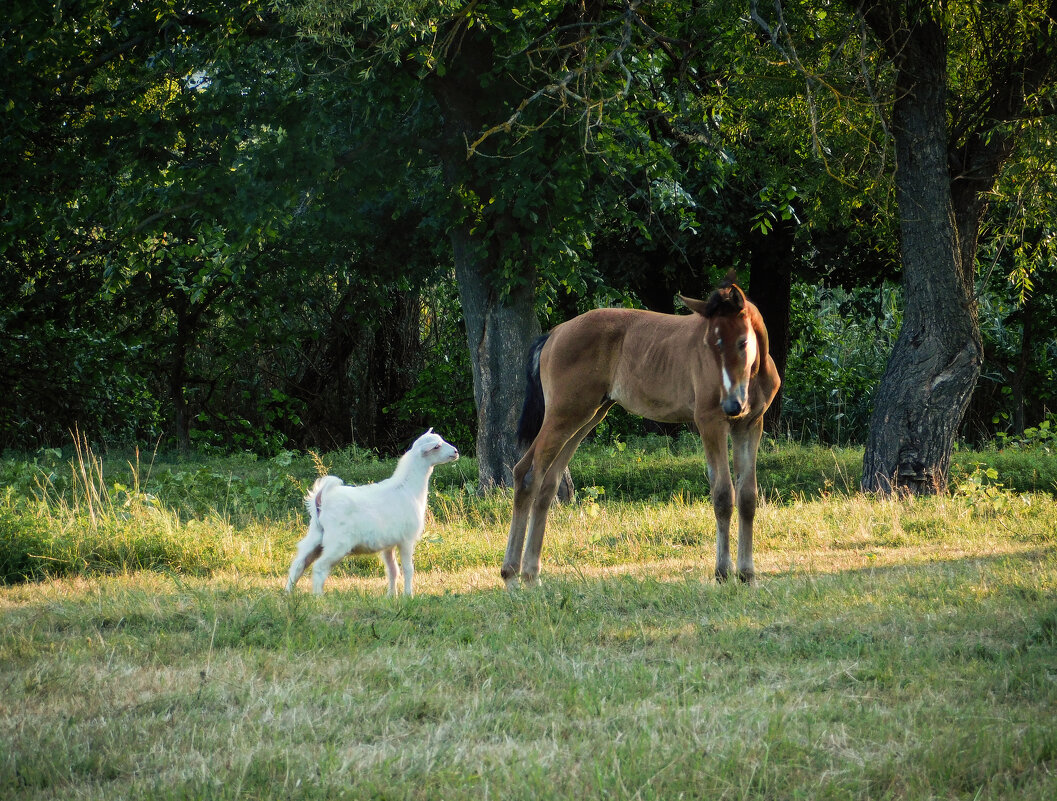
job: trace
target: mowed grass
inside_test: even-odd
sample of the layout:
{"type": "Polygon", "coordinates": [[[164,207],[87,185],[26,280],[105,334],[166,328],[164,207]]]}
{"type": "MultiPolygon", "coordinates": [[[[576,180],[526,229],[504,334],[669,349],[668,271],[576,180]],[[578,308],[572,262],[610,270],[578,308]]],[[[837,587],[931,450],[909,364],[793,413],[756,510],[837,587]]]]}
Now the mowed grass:
{"type": "MultiPolygon", "coordinates": [[[[438,472],[426,538],[417,551],[416,598],[386,599],[382,569],[374,558],[349,559],[331,580],[323,599],[280,591],[293,546],[304,530],[297,485],[311,477],[311,463],[261,464],[254,483],[243,468],[224,496],[203,494],[202,510],[163,499],[187,487],[171,478],[121,494],[105,467],[94,518],[75,490],[9,494],[0,509],[4,529],[54,547],[55,570],[0,589],[0,798],[94,798],[415,799],[499,798],[1050,799],[1057,797],[1057,518],[1048,453],[1023,453],[993,479],[975,464],[991,465],[994,454],[967,455],[955,495],[919,501],[880,500],[855,494],[855,452],[782,446],[760,457],[764,503],[757,514],[756,588],[713,583],[714,520],[699,478],[700,458],[687,449],[589,448],[576,475],[580,501],[552,510],[541,588],[507,593],[498,576],[509,516],[509,496],[475,497],[468,459],[438,472]],[[258,508],[240,497],[271,481],[277,498],[258,508]],[[141,553],[152,537],[171,543],[158,556],[141,553]],[[1015,470],[1038,485],[1012,491],[1015,470]]],[[[349,463],[334,471],[372,470],[382,478],[392,463],[349,463]]]]}

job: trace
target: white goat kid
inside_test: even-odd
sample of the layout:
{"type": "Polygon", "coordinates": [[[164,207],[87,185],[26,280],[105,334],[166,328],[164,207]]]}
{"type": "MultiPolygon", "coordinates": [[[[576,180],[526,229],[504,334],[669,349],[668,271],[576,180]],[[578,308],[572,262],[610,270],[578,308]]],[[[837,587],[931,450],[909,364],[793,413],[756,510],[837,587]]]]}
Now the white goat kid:
{"type": "Polygon", "coordinates": [[[286,590],[290,593],[306,568],[313,563],[313,592],[320,595],[333,566],[348,554],[380,553],[387,575],[390,595],[396,595],[397,571],[394,549],[399,548],[406,596],[413,595],[413,551],[423,531],[427,500],[428,481],[436,465],[455,461],[460,457],[457,450],[431,429],[416,440],[399,461],[392,477],[375,484],[347,487],[339,477],[329,475],[319,478],[304,499],[310,520],[307,536],[299,543],[290,569],[286,590]]]}

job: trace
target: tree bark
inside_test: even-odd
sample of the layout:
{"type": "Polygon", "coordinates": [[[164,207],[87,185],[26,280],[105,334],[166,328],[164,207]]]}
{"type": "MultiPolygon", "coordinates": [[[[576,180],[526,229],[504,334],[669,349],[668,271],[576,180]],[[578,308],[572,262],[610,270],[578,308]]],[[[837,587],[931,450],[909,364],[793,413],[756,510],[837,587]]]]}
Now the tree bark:
{"type": "MultiPolygon", "coordinates": [[[[903,325],[876,394],[864,459],[862,485],[864,491],[927,494],[945,490],[955,436],[980,372],[982,349],[970,268],[963,257],[948,165],[946,114],[947,90],[947,40],[941,24],[920,7],[912,23],[881,35],[895,56],[897,72],[892,124],[896,148],[896,184],[905,302],[903,325]]],[[[975,237],[963,244],[975,251],[975,237]]]]}
{"type": "MultiPolygon", "coordinates": [[[[521,274],[513,281],[499,278],[500,236],[477,219],[480,210],[473,207],[474,199],[485,206],[495,195],[488,166],[467,160],[466,143],[473,140],[487,122],[502,118],[504,81],[494,82],[483,92],[480,80],[494,70],[495,56],[489,40],[473,28],[465,32],[460,48],[443,77],[434,75],[428,84],[444,118],[444,143],[440,149],[441,167],[454,197],[470,197],[469,205],[461,211],[467,218],[454,223],[449,231],[473,374],[477,422],[477,452],[480,493],[513,483],[513,466],[521,457],[515,432],[523,401],[525,360],[530,346],[541,330],[534,306],[536,267],[526,259],[522,261],[521,274]]],[[[505,216],[501,221],[507,233],[518,230],[516,222],[505,216]]]]}
{"type": "Polygon", "coordinates": [[[943,6],[921,0],[857,0],[855,5],[897,67],[892,127],[896,146],[896,185],[906,306],[903,326],[878,391],[864,461],[862,489],[878,491],[934,492],[945,488],[952,445],[981,369],[982,351],[974,288],[977,242],[988,195],[1017,141],[1021,124],[1027,117],[1053,115],[1055,105],[1044,98],[1057,76],[1057,0],[1050,0],[1045,7],[1022,11],[1020,22],[1036,31],[1026,41],[1001,14],[984,14],[979,21],[982,35],[991,37],[981,53],[986,63],[984,72],[956,115],[957,122],[947,129],[947,45],[943,6]]]}
{"type": "Polygon", "coordinates": [[[489,265],[477,255],[473,236],[461,225],[451,232],[457,278],[473,372],[475,400],[477,412],[477,453],[480,491],[512,485],[513,467],[522,455],[517,443],[516,431],[524,395],[524,376],[526,355],[532,342],[541,332],[534,306],[534,280],[515,286],[504,299],[489,277],[489,265]]]}

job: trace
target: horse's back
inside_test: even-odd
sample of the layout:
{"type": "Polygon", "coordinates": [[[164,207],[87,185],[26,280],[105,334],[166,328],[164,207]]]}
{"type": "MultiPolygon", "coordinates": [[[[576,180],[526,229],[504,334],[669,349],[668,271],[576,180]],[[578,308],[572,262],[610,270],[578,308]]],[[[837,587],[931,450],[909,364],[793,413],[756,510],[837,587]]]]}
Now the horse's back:
{"type": "Polygon", "coordinates": [[[627,342],[651,337],[647,329],[670,327],[670,321],[680,319],[675,316],[637,309],[615,308],[602,308],[591,310],[558,325],[552,330],[540,358],[554,372],[579,372],[586,369],[589,376],[610,371],[615,368],[627,342]]]}
{"type": "Polygon", "coordinates": [[[610,399],[636,414],[658,420],[677,421],[692,419],[692,381],[690,374],[691,343],[693,339],[693,318],[635,309],[604,308],[590,311],[559,325],[553,330],[541,356],[541,375],[549,404],[560,397],[560,402],[576,405],[580,396],[588,404],[599,404],[610,399]]]}

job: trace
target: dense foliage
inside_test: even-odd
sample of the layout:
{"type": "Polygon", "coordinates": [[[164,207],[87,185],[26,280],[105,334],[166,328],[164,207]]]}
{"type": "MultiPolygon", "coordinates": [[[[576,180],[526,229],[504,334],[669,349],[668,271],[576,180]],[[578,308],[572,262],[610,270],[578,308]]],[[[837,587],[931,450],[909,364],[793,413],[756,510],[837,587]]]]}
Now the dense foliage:
{"type": "MultiPolygon", "coordinates": [[[[494,270],[509,287],[532,275],[538,316],[545,327],[598,304],[621,303],[672,311],[674,293],[703,294],[730,265],[762,293],[777,253],[792,284],[782,416],[773,428],[796,439],[840,443],[863,440],[873,394],[901,319],[896,232],[887,123],[869,93],[892,79],[881,62],[856,45],[850,15],[828,6],[788,9],[787,27],[768,37],[737,2],[677,3],[656,7],[531,3],[514,9],[475,4],[366,2],[345,16],[344,5],[149,1],[129,7],[106,0],[83,0],[53,8],[20,2],[1,22],[0,163],[4,198],[0,229],[0,448],[28,450],[68,443],[74,430],[111,445],[148,443],[273,455],[287,448],[361,446],[394,453],[420,428],[432,424],[467,451],[476,436],[473,385],[450,231],[463,224],[497,254],[494,270]],[[471,172],[452,180],[442,81],[455,82],[461,36],[492,49],[494,66],[472,76],[484,121],[478,141],[456,142],[471,172]]],[[[1022,433],[1053,417],[1057,380],[1053,119],[1041,115],[1019,145],[996,191],[979,251],[978,293],[986,362],[963,434],[975,440],[1022,433]]],[[[650,426],[614,414],[604,431],[625,438],[650,426]]],[[[974,91],[966,76],[951,91],[974,91]]]]}

